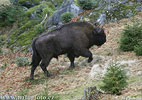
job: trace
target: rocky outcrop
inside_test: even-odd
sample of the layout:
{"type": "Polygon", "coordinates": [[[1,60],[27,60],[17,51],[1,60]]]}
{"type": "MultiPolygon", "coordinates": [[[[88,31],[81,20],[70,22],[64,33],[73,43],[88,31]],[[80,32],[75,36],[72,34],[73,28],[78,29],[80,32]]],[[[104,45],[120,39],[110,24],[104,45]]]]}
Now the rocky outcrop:
{"type": "MultiPolygon", "coordinates": [[[[101,63],[100,64],[98,63],[93,65],[93,67],[92,67],[90,72],[89,75],[90,78],[94,78],[99,79],[103,77],[104,77],[105,73],[107,72],[107,68],[111,66],[110,65],[114,62],[113,59],[109,58],[106,58],[100,61],[101,63]]],[[[128,69],[129,68],[138,62],[139,61],[133,60],[129,60],[125,61],[124,60],[120,61],[115,62],[120,65],[118,66],[123,66],[123,68],[128,69]]],[[[131,75],[132,72],[130,71],[126,70],[128,71],[127,74],[127,75],[131,75]]],[[[141,73],[140,71],[139,73],[141,73]]]]}
{"type": "Polygon", "coordinates": [[[61,15],[65,12],[71,12],[75,15],[73,16],[77,16],[81,11],[81,10],[76,4],[75,6],[74,0],[65,0],[61,6],[48,20],[45,24],[44,26],[46,27],[47,25],[49,27],[55,25],[60,25],[62,23],[61,20],[61,15]]]}

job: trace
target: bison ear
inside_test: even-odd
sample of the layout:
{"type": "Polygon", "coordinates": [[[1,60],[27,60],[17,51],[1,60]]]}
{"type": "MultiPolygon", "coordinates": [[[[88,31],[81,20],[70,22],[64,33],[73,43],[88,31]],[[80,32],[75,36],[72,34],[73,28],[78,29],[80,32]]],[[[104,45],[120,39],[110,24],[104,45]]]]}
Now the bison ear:
{"type": "Polygon", "coordinates": [[[94,29],[93,32],[94,35],[97,35],[98,33],[96,29],[94,29]]]}

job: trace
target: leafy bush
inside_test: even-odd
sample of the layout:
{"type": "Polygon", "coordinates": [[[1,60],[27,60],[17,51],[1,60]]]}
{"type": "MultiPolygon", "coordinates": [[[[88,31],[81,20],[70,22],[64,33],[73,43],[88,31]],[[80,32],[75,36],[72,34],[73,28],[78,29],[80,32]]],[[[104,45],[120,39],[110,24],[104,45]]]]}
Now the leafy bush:
{"type": "Polygon", "coordinates": [[[74,14],[70,12],[66,12],[62,14],[61,17],[63,22],[66,23],[70,22],[72,19],[73,15],[74,14]]]}
{"type": "Polygon", "coordinates": [[[15,22],[19,20],[23,15],[23,12],[21,7],[13,5],[2,5],[0,8],[0,26],[4,26],[11,25],[15,22]]]}
{"type": "Polygon", "coordinates": [[[107,69],[107,71],[104,77],[103,76],[103,81],[102,79],[103,84],[100,88],[106,92],[113,94],[115,94],[120,95],[122,90],[126,87],[128,83],[127,82],[127,77],[124,69],[121,68],[121,66],[115,63],[111,64],[107,69]]]}
{"type": "MultiPolygon", "coordinates": [[[[37,5],[38,4],[42,1],[44,0],[28,0],[28,2],[29,3],[33,4],[31,3],[33,3],[37,5]]],[[[27,0],[22,0],[18,0],[18,3],[23,4],[27,3],[27,1],[27,0]]]]}
{"type": "Polygon", "coordinates": [[[1,47],[5,44],[6,36],[4,35],[0,35],[0,47],[1,47]]]}
{"type": "Polygon", "coordinates": [[[20,67],[29,65],[30,62],[29,61],[27,57],[16,57],[16,62],[17,66],[19,66],[20,67]]]}
{"type": "Polygon", "coordinates": [[[0,35],[0,54],[4,53],[3,52],[3,50],[2,49],[6,42],[5,39],[6,41],[6,36],[4,35],[0,35]]]}
{"type": "Polygon", "coordinates": [[[86,10],[90,10],[96,7],[97,7],[98,1],[100,0],[77,0],[78,5],[83,9],[86,10]]]}
{"type": "Polygon", "coordinates": [[[44,1],[42,2],[38,5],[31,8],[27,11],[26,12],[26,16],[29,16],[29,18],[31,14],[34,14],[36,19],[38,17],[42,18],[44,14],[48,14],[49,12],[49,16],[53,14],[53,10],[55,9],[54,5],[49,2],[44,1]]]}
{"type": "MultiPolygon", "coordinates": [[[[142,23],[135,22],[132,26],[129,25],[125,27],[125,28],[122,33],[120,41],[120,49],[124,51],[134,51],[134,48],[137,44],[138,45],[139,40],[142,39],[142,23]]],[[[138,49],[137,46],[136,48],[138,49]]]]}

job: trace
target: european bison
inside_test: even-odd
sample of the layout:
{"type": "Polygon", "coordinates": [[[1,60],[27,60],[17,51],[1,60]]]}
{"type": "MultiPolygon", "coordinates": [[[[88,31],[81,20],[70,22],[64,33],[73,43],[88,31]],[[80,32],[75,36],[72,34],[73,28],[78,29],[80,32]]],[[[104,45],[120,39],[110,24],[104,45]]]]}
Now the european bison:
{"type": "Polygon", "coordinates": [[[40,36],[35,38],[32,43],[32,51],[33,49],[32,61],[31,66],[32,64],[30,79],[33,80],[34,78],[34,72],[36,68],[39,64],[41,60],[41,62],[40,66],[44,72],[47,76],[51,76],[50,75],[46,68],[53,57],[58,58],[59,55],[64,54],[66,53],[71,63],[70,68],[74,68],[74,63],[75,57],[83,56],[84,57],[88,57],[88,62],[91,62],[93,58],[92,59],[92,54],[89,50],[90,47],[94,45],[100,46],[106,42],[106,36],[104,32],[104,29],[97,27],[93,26],[91,23],[87,22],[72,22],[67,24],[66,24],[46,34],[40,35],[40,36]]]}

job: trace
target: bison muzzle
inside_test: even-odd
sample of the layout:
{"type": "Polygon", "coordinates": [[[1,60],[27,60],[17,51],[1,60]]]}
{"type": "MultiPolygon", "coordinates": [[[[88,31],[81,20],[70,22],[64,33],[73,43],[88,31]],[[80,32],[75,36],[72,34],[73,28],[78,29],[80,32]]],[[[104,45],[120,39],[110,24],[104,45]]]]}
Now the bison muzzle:
{"type": "Polygon", "coordinates": [[[93,60],[92,55],[92,54],[89,50],[90,47],[94,45],[100,46],[106,42],[106,36],[103,28],[97,27],[88,22],[73,22],[66,24],[48,33],[40,35],[40,36],[35,38],[32,43],[32,51],[33,49],[32,61],[31,66],[32,64],[30,79],[33,80],[34,78],[34,72],[36,68],[39,64],[40,62],[40,66],[44,72],[47,76],[51,76],[46,68],[49,64],[52,58],[58,58],[59,55],[63,54],[67,54],[67,56],[69,59],[71,63],[70,66],[70,68],[74,68],[74,63],[75,57],[83,56],[84,57],[88,57],[88,62],[90,62],[93,60]]]}

